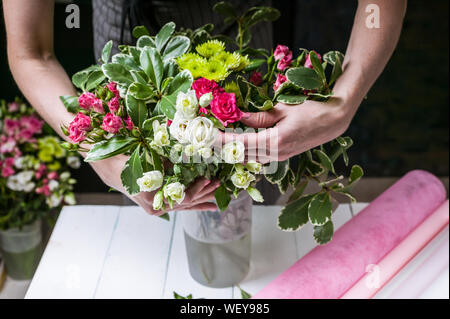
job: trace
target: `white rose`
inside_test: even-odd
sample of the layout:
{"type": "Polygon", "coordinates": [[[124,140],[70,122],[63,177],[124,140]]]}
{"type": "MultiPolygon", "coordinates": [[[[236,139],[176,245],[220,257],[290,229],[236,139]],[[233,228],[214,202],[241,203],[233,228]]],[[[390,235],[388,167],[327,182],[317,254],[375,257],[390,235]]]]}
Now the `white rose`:
{"type": "Polygon", "coordinates": [[[238,188],[247,189],[249,186],[251,182],[255,181],[255,176],[253,175],[248,171],[237,171],[231,176],[231,180],[234,185],[238,188]]]}
{"type": "Polygon", "coordinates": [[[153,128],[154,138],[151,144],[158,147],[166,146],[170,144],[169,137],[170,139],[166,124],[160,124],[158,120],[154,120],[152,124],[153,128]]]}
{"type": "Polygon", "coordinates": [[[225,162],[231,164],[241,163],[244,161],[245,157],[245,147],[243,143],[239,141],[233,141],[228,143],[223,147],[222,152],[222,157],[225,162]]]}
{"type": "Polygon", "coordinates": [[[160,191],[156,193],[153,200],[153,209],[156,210],[160,210],[163,206],[163,195],[162,191],[160,191]]]}
{"type": "Polygon", "coordinates": [[[194,147],[198,149],[206,147],[210,147],[214,142],[219,131],[214,126],[211,120],[205,117],[198,117],[190,121],[186,129],[187,135],[190,142],[194,147]]]}
{"type": "Polygon", "coordinates": [[[202,157],[206,159],[210,158],[213,154],[213,153],[212,149],[208,147],[209,148],[204,147],[206,148],[202,148],[198,150],[198,152],[202,157]]]}
{"type": "Polygon", "coordinates": [[[179,182],[175,182],[169,184],[164,187],[164,196],[171,199],[175,201],[179,204],[184,200],[185,196],[185,186],[179,182]]]}
{"type": "Polygon", "coordinates": [[[50,180],[48,184],[50,191],[55,191],[59,186],[59,182],[55,180],[50,180]]]}
{"type": "Polygon", "coordinates": [[[247,162],[246,167],[249,171],[253,173],[258,174],[261,172],[262,168],[262,164],[252,160],[251,160],[247,162]]]}
{"type": "Polygon", "coordinates": [[[194,119],[198,112],[198,102],[196,96],[195,90],[191,90],[186,93],[181,92],[177,94],[176,108],[177,112],[179,112],[182,117],[186,119],[194,119]]]}
{"type": "Polygon", "coordinates": [[[187,156],[192,156],[194,155],[196,151],[195,147],[191,144],[190,144],[186,146],[185,145],[184,152],[186,155],[187,156]]]}
{"type": "Polygon", "coordinates": [[[76,204],[76,200],[74,194],[75,193],[69,193],[64,196],[64,201],[69,205],[74,205],[76,204]]]}
{"type": "Polygon", "coordinates": [[[143,176],[136,181],[140,188],[140,191],[145,192],[150,192],[160,188],[163,182],[163,176],[161,172],[157,170],[147,172],[143,174],[143,176]]]}
{"type": "Polygon", "coordinates": [[[70,156],[68,157],[67,158],[67,163],[71,168],[76,169],[80,168],[81,164],[80,160],[78,156],[70,156]]]}
{"type": "Polygon", "coordinates": [[[47,197],[46,201],[48,206],[51,208],[59,206],[61,204],[63,197],[57,194],[53,194],[49,197],[47,197]]]}
{"type": "Polygon", "coordinates": [[[201,107],[205,108],[210,105],[211,102],[213,98],[213,94],[210,92],[205,94],[204,94],[200,97],[199,102],[199,103],[201,107]]]}
{"type": "Polygon", "coordinates": [[[173,121],[170,126],[169,129],[171,136],[175,138],[178,142],[183,143],[183,144],[188,142],[188,140],[186,134],[186,129],[189,122],[190,121],[182,117],[179,112],[176,112],[173,121]]]}

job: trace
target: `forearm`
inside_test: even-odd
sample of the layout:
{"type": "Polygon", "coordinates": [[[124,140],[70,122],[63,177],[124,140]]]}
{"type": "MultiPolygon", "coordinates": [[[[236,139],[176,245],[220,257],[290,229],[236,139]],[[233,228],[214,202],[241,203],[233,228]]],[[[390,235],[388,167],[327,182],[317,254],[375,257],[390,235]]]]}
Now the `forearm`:
{"type": "Polygon", "coordinates": [[[356,14],[350,39],[348,44],[343,67],[344,71],[335,86],[334,91],[336,97],[341,98],[344,102],[345,112],[352,117],[371,87],[384,69],[395,48],[399,38],[406,9],[406,0],[386,0],[382,1],[364,0],[360,0],[356,14]],[[380,11],[380,28],[368,28],[366,25],[366,19],[369,14],[365,12],[367,5],[372,3],[378,4],[380,11]]]}

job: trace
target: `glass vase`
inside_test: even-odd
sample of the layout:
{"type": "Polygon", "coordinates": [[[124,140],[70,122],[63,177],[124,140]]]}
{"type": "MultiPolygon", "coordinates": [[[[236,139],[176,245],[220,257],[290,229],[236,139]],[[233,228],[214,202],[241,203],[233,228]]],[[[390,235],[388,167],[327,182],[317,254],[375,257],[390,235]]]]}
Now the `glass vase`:
{"type": "Polygon", "coordinates": [[[196,281],[205,286],[217,288],[230,287],[242,281],[246,276],[249,270],[250,264],[251,236],[252,200],[246,192],[241,192],[237,199],[231,201],[226,211],[200,211],[186,212],[181,215],[183,224],[187,256],[190,274],[196,281]]]}
{"type": "Polygon", "coordinates": [[[0,230],[0,249],[5,263],[6,271],[9,277],[16,280],[28,280],[32,278],[37,267],[43,250],[42,243],[42,238],[41,221],[38,220],[31,224],[26,225],[21,228],[13,228],[6,230],[0,230]]]}

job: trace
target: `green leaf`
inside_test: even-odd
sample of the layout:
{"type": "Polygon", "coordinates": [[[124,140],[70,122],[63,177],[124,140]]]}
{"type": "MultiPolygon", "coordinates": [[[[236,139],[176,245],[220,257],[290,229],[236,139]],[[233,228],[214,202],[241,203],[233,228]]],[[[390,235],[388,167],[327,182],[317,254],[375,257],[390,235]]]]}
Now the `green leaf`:
{"type": "Polygon", "coordinates": [[[95,71],[91,73],[90,74],[88,77],[85,85],[86,91],[90,91],[94,89],[104,81],[106,77],[105,76],[103,72],[104,71],[98,70],[100,71],[95,71]]]}
{"type": "Polygon", "coordinates": [[[325,155],[325,153],[321,150],[316,150],[313,150],[314,154],[319,158],[319,160],[323,167],[330,171],[334,174],[336,174],[335,171],[333,163],[326,153],[325,155]]]}
{"type": "Polygon", "coordinates": [[[237,14],[234,8],[229,2],[222,1],[220,2],[219,2],[213,6],[213,11],[215,11],[215,12],[225,16],[226,17],[230,17],[237,18],[237,14]]]}
{"type": "Polygon", "coordinates": [[[263,111],[268,111],[274,108],[273,102],[270,100],[265,100],[262,106],[260,106],[253,104],[258,110],[263,111]]]}
{"type": "Polygon", "coordinates": [[[309,204],[308,209],[308,217],[310,221],[313,225],[323,225],[331,219],[332,209],[332,205],[330,199],[329,193],[317,193],[313,198],[309,204]]]}
{"type": "Polygon", "coordinates": [[[143,101],[150,99],[154,94],[152,90],[148,85],[136,82],[135,82],[130,85],[128,89],[128,93],[136,99],[141,100],[145,100],[143,101]]]}
{"type": "Polygon", "coordinates": [[[137,82],[142,84],[147,85],[148,83],[146,79],[146,75],[143,71],[139,71],[131,70],[130,72],[133,78],[134,82],[137,82]]]}
{"type": "Polygon", "coordinates": [[[178,67],[178,65],[175,60],[164,61],[165,64],[164,69],[165,77],[172,77],[176,76],[179,72],[178,67]]]}
{"type": "Polygon", "coordinates": [[[317,243],[321,245],[324,244],[328,243],[332,238],[334,231],[334,227],[332,222],[331,220],[321,226],[314,226],[314,232],[313,236],[317,243]]]}
{"type": "Polygon", "coordinates": [[[149,47],[147,47],[142,50],[140,57],[140,61],[142,68],[151,81],[155,86],[160,91],[160,87],[164,74],[164,67],[163,62],[160,55],[156,49],[149,47]]]}
{"type": "Polygon", "coordinates": [[[291,195],[288,200],[288,203],[290,203],[295,200],[299,199],[302,195],[305,189],[308,184],[308,180],[305,180],[299,184],[295,190],[291,195]]]}
{"type": "Polygon", "coordinates": [[[296,85],[302,88],[309,90],[317,89],[321,88],[322,84],[322,80],[314,70],[309,68],[301,67],[292,68],[287,71],[286,74],[287,79],[296,85]]]}
{"type": "Polygon", "coordinates": [[[105,44],[105,45],[102,51],[101,58],[102,62],[104,63],[108,63],[110,56],[113,43],[112,39],[105,44]]]}
{"type": "Polygon", "coordinates": [[[244,299],[250,299],[252,297],[251,294],[250,294],[244,290],[239,286],[238,287],[239,289],[241,294],[241,298],[244,299]]]}
{"type": "Polygon", "coordinates": [[[120,64],[114,63],[108,63],[110,64],[106,64],[102,65],[102,69],[104,73],[109,80],[123,85],[127,87],[133,82],[133,79],[130,73],[125,67],[120,64]]]}
{"type": "Polygon", "coordinates": [[[86,162],[91,162],[105,159],[121,154],[125,153],[137,144],[137,139],[133,137],[115,136],[110,139],[102,141],[93,145],[92,149],[87,153],[87,157],[85,159],[86,162]]]}
{"type": "Polygon", "coordinates": [[[245,72],[250,72],[259,68],[268,60],[265,59],[255,59],[251,61],[250,65],[249,65],[245,68],[245,72]]]}
{"type": "Polygon", "coordinates": [[[176,110],[175,104],[176,105],[177,94],[167,96],[163,96],[161,100],[158,102],[157,109],[161,112],[159,113],[163,114],[170,119],[173,120],[176,110]]]}
{"type": "Polygon", "coordinates": [[[260,22],[264,21],[268,22],[277,20],[280,16],[280,11],[274,8],[268,7],[261,7],[260,9],[253,13],[253,14],[250,18],[247,23],[246,22],[247,27],[251,27],[260,22]]]}
{"type": "Polygon", "coordinates": [[[64,96],[60,96],[60,100],[62,101],[68,112],[73,113],[78,113],[79,109],[80,111],[80,106],[78,101],[78,97],[74,96],[66,95],[64,96]]]}
{"type": "Polygon", "coordinates": [[[270,183],[275,184],[276,184],[282,181],[282,180],[286,175],[289,169],[289,159],[287,159],[287,160],[279,162],[276,164],[278,165],[275,172],[270,174],[264,174],[266,178],[270,183]]]}
{"type": "Polygon", "coordinates": [[[278,102],[279,102],[290,105],[295,105],[302,104],[307,98],[307,96],[301,95],[295,95],[279,94],[276,99],[277,101],[278,102]]]}
{"type": "Polygon", "coordinates": [[[308,222],[308,206],[314,195],[307,195],[290,203],[283,208],[278,218],[278,227],[283,230],[288,231],[295,231],[308,222]]]}
{"type": "Polygon", "coordinates": [[[158,217],[167,221],[170,221],[170,215],[167,213],[164,214],[159,216],[158,217]]]}
{"type": "Polygon", "coordinates": [[[136,182],[138,178],[142,177],[143,173],[143,169],[141,164],[140,153],[140,145],[134,151],[126,163],[123,169],[121,174],[121,178],[122,184],[127,192],[131,195],[139,193],[140,191],[139,185],[136,182]]]}
{"type": "Polygon", "coordinates": [[[342,65],[344,60],[344,56],[341,52],[337,51],[330,51],[324,55],[324,61],[333,65],[333,69],[330,77],[329,84],[330,85],[334,83],[342,73],[342,65]]]}
{"type": "Polygon", "coordinates": [[[162,27],[158,33],[155,38],[155,42],[157,50],[160,52],[170,37],[173,33],[175,29],[176,26],[174,22],[168,22],[162,27]]]}
{"type": "Polygon", "coordinates": [[[169,95],[176,95],[180,92],[187,92],[191,87],[194,80],[192,75],[190,71],[188,70],[183,70],[183,71],[177,74],[173,79],[168,86],[166,91],[168,96],[169,95]]]}
{"type": "Polygon", "coordinates": [[[150,148],[151,158],[152,156],[153,165],[155,169],[156,170],[160,170],[158,171],[164,172],[163,165],[162,167],[162,162],[160,156],[155,150],[151,149],[150,148]]]}
{"type": "Polygon", "coordinates": [[[72,83],[78,88],[84,91],[85,91],[85,84],[87,80],[90,73],[89,71],[84,70],[74,74],[72,77],[72,83]]]}
{"type": "Polygon", "coordinates": [[[349,179],[349,184],[353,184],[357,182],[363,175],[364,174],[362,168],[358,165],[354,165],[351,169],[351,171],[349,179]]]}
{"type": "Polygon", "coordinates": [[[115,54],[112,58],[112,63],[115,63],[123,65],[124,67],[130,71],[132,70],[136,71],[140,71],[140,69],[139,67],[133,58],[134,57],[125,54],[119,53],[120,54],[115,54]]]}
{"type": "Polygon", "coordinates": [[[131,93],[129,88],[127,95],[126,96],[126,102],[127,112],[131,119],[133,123],[136,127],[141,128],[142,125],[146,119],[148,114],[147,113],[147,107],[144,101],[136,99],[131,93]]]}
{"type": "Polygon", "coordinates": [[[254,201],[259,202],[264,202],[264,198],[263,197],[259,191],[259,190],[253,187],[248,187],[247,190],[248,193],[254,201]]]}
{"type": "Polygon", "coordinates": [[[169,42],[164,50],[163,56],[163,60],[166,61],[177,58],[178,57],[185,53],[188,49],[190,45],[190,39],[184,36],[174,36],[169,42]]]}
{"type": "Polygon", "coordinates": [[[144,35],[139,38],[137,42],[136,47],[142,49],[146,47],[156,48],[156,45],[154,39],[149,36],[144,35]]]}
{"type": "Polygon", "coordinates": [[[228,191],[224,185],[220,185],[215,191],[214,194],[216,201],[217,204],[220,211],[224,211],[226,210],[231,199],[230,193],[228,191]]]}
{"type": "Polygon", "coordinates": [[[143,36],[149,36],[150,34],[148,30],[145,26],[136,26],[133,30],[133,32],[132,33],[135,38],[139,38],[143,36]]]}
{"type": "Polygon", "coordinates": [[[184,297],[180,295],[174,291],[173,293],[174,295],[174,299],[192,299],[192,294],[187,295],[189,296],[184,297]]]}
{"type": "Polygon", "coordinates": [[[152,124],[154,120],[157,120],[161,122],[161,121],[165,119],[165,116],[163,115],[158,115],[156,116],[151,117],[153,118],[147,119],[145,120],[142,126],[143,129],[147,131],[147,133],[150,133],[153,129],[152,124]]]}
{"type": "Polygon", "coordinates": [[[309,54],[310,59],[311,63],[313,66],[314,71],[317,73],[324,83],[326,83],[326,78],[324,70],[322,65],[317,55],[314,51],[310,51],[309,54]]]}

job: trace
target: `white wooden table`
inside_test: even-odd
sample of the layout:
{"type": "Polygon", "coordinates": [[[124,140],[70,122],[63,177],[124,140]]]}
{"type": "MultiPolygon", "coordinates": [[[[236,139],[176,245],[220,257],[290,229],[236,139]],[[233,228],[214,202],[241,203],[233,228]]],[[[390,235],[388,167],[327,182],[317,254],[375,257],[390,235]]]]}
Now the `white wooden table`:
{"type": "MultiPolygon", "coordinates": [[[[219,289],[205,287],[195,282],[189,274],[181,222],[177,215],[184,212],[171,213],[171,222],[147,215],[142,209],[135,206],[75,206],[64,208],[59,218],[37,271],[28,290],[26,298],[173,298],[174,291],[182,295],[193,294],[194,298],[241,298],[238,287],[219,289]]],[[[278,229],[276,221],[280,210],[280,206],[254,206],[253,210],[251,268],[249,275],[241,284],[242,288],[253,295],[305,254],[315,247],[312,226],[308,225],[297,232],[284,232],[278,229]]],[[[337,228],[341,226],[361,210],[367,204],[347,205],[340,205],[332,217],[337,228]]],[[[446,287],[441,285],[429,293],[434,297],[448,298],[448,272],[446,287]]],[[[389,297],[389,292],[380,297],[389,297]]],[[[446,231],[448,241],[448,227],[446,231]]]]}

